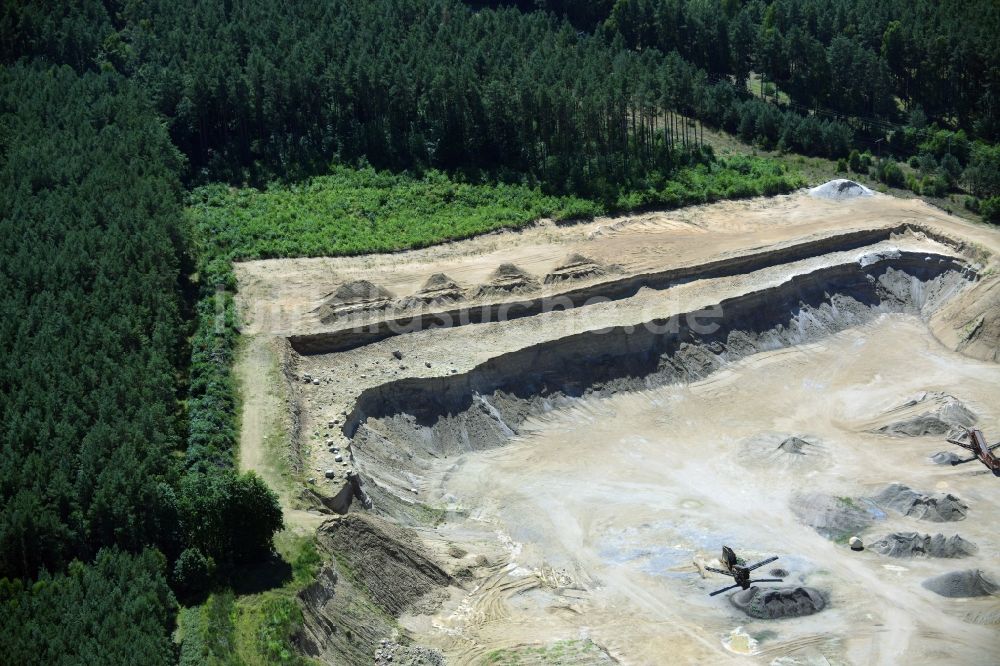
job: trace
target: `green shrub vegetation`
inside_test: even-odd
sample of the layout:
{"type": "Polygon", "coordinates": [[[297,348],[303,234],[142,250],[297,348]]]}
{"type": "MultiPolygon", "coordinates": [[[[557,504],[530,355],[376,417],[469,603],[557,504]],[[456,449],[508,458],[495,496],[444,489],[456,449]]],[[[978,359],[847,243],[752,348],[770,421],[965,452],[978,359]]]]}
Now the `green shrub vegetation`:
{"type": "Polygon", "coordinates": [[[184,609],[180,615],[181,638],[179,660],[180,666],[220,666],[240,663],[234,657],[236,645],[234,616],[236,612],[235,597],[231,590],[226,590],[211,595],[203,604],[184,609]]]}
{"type": "Polygon", "coordinates": [[[284,561],[292,566],[292,578],[283,586],[259,593],[237,596],[230,590],[221,590],[211,595],[201,604],[184,609],[180,614],[180,662],[181,666],[238,664],[245,665],[284,664],[296,666],[315,663],[295,653],[292,638],[302,625],[302,613],[296,601],[296,594],[304,587],[313,582],[322,560],[312,539],[284,534],[277,547],[284,561]]]}
{"type": "Polygon", "coordinates": [[[905,185],[906,181],[903,172],[897,163],[891,159],[885,159],[878,162],[876,166],[875,173],[876,178],[880,181],[891,187],[901,187],[905,185]]]}
{"type": "MultiPolygon", "coordinates": [[[[678,171],[670,179],[651,177],[643,189],[611,190],[610,201],[546,195],[525,185],[472,185],[458,182],[437,171],[416,177],[337,167],[329,174],[294,185],[275,185],[263,191],[252,188],[235,189],[220,185],[201,187],[192,192],[187,213],[201,255],[236,260],[282,257],[344,255],[415,248],[505,228],[519,228],[544,216],[562,220],[646,207],[675,207],[724,199],[787,193],[804,184],[800,176],[769,159],[739,156],[710,161],[678,171]]],[[[213,274],[221,283],[229,279],[224,271],[213,274]]]]}
{"type": "Polygon", "coordinates": [[[1000,196],[1000,145],[989,145],[977,143],[972,150],[970,162],[962,177],[968,189],[974,196],[983,198],[1000,196]]]}
{"type": "Polygon", "coordinates": [[[983,217],[985,219],[995,223],[1000,223],[1000,196],[993,196],[981,200],[978,205],[979,211],[983,217]]]}
{"type": "Polygon", "coordinates": [[[462,238],[501,228],[518,228],[543,216],[561,219],[594,215],[603,211],[601,206],[579,198],[543,195],[538,189],[520,185],[472,185],[460,183],[439,172],[426,173],[422,178],[335,166],[330,175],[314,178],[302,184],[273,186],[264,191],[248,188],[237,190],[221,185],[203,186],[192,193],[188,210],[200,252],[206,256],[238,259],[355,254],[426,246],[447,239],[462,238]]]}

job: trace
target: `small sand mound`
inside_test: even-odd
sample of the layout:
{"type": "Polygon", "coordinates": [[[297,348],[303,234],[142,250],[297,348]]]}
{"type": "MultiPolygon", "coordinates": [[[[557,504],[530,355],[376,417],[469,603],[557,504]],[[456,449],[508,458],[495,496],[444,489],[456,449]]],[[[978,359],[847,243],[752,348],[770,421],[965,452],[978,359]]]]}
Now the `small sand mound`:
{"type": "Polygon", "coordinates": [[[444,303],[453,302],[464,299],[465,291],[460,285],[444,273],[435,273],[428,278],[422,287],[412,298],[423,303],[444,303]]]}
{"type": "Polygon", "coordinates": [[[785,439],[778,447],[778,449],[786,453],[796,455],[807,455],[807,452],[813,445],[806,441],[798,437],[793,436],[785,439]]]}
{"type": "Polygon", "coordinates": [[[773,466],[777,463],[796,467],[821,465],[828,456],[827,450],[817,438],[781,433],[760,433],[749,438],[743,442],[744,460],[748,466],[773,466]]]}
{"type": "Polygon", "coordinates": [[[963,428],[970,427],[976,423],[978,417],[954,396],[938,392],[924,392],[912,398],[905,403],[885,413],[881,420],[894,419],[888,423],[875,429],[875,432],[892,436],[905,436],[944,435],[952,437],[964,432],[963,428]]]}
{"type": "Polygon", "coordinates": [[[591,259],[579,253],[570,253],[564,260],[562,267],[566,267],[588,263],[596,263],[591,259]]]}
{"type": "Polygon", "coordinates": [[[904,558],[923,556],[941,558],[957,558],[964,557],[974,554],[978,549],[976,545],[956,535],[946,538],[943,534],[929,535],[912,532],[900,532],[889,534],[873,542],[868,548],[888,557],[904,558]]]}
{"type": "Polygon", "coordinates": [[[951,522],[965,519],[968,507],[956,496],[949,493],[937,493],[930,495],[917,492],[902,484],[892,483],[875,496],[874,500],[880,505],[891,509],[904,515],[934,522],[951,522]]]}
{"type": "Polygon", "coordinates": [[[606,266],[594,260],[574,252],[564,259],[562,263],[545,276],[544,284],[550,284],[568,280],[575,280],[602,276],[609,272],[606,266]]]}
{"type": "Polygon", "coordinates": [[[521,293],[537,289],[539,285],[537,280],[514,264],[510,263],[503,263],[491,275],[490,282],[479,287],[476,292],[476,297],[510,293],[521,293]]]}
{"type": "Polygon", "coordinates": [[[392,303],[392,294],[386,289],[367,280],[362,279],[345,283],[339,286],[333,293],[326,296],[322,304],[316,311],[323,322],[328,323],[338,318],[365,312],[385,309],[392,303]]]}
{"type": "Polygon", "coordinates": [[[952,465],[952,463],[963,459],[961,456],[951,451],[943,451],[933,454],[930,458],[935,464],[942,465],[952,465]]]}
{"type": "Polygon", "coordinates": [[[870,526],[876,518],[883,517],[876,507],[869,506],[866,500],[846,497],[836,497],[820,494],[804,494],[793,497],[791,510],[801,522],[811,527],[824,537],[833,540],[840,540],[858,533],[870,526]]]}
{"type": "Polygon", "coordinates": [[[874,193],[870,189],[856,182],[845,179],[835,179],[809,190],[810,195],[814,197],[833,200],[840,200],[851,199],[864,196],[870,196],[874,193]]]}
{"type": "Polygon", "coordinates": [[[525,279],[530,279],[530,276],[518,266],[512,263],[503,263],[492,273],[491,278],[495,281],[525,279]]]}
{"type": "Polygon", "coordinates": [[[426,280],[422,288],[422,291],[428,291],[436,289],[449,288],[453,288],[458,286],[453,279],[443,273],[434,273],[426,280]]]}
{"type": "Polygon", "coordinates": [[[760,588],[752,585],[749,589],[740,591],[730,596],[731,603],[751,617],[762,619],[775,619],[808,616],[822,611],[827,605],[823,594],[814,588],[804,587],[760,588]]]}
{"type": "Polygon", "coordinates": [[[987,596],[991,595],[1000,590],[1000,586],[982,571],[977,568],[946,573],[926,580],[922,583],[923,587],[939,595],[950,598],[961,598],[987,596]]]}

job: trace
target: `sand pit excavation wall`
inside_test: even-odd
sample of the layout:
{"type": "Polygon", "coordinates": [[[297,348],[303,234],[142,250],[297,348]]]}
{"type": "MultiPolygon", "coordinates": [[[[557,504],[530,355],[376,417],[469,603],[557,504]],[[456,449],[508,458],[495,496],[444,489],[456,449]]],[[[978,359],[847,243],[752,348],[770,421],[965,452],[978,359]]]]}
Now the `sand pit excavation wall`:
{"type": "MultiPolygon", "coordinates": [[[[955,258],[935,254],[903,252],[825,268],[797,276],[776,287],[756,291],[724,301],[698,315],[651,321],[648,325],[577,334],[498,356],[465,373],[442,377],[401,379],[364,390],[345,422],[344,434],[353,440],[353,453],[362,475],[365,468],[403,471],[420,465],[416,459],[495,447],[513,435],[528,415],[545,411],[562,401],[590,393],[607,394],[702,378],[729,363],[759,352],[806,343],[865,322],[883,312],[907,313],[926,317],[977,276],[955,258]]],[[[383,510],[393,504],[391,495],[369,488],[383,510]]]]}
{"type": "MultiPolygon", "coordinates": [[[[363,326],[350,321],[337,330],[289,336],[288,341],[295,352],[306,355],[330,353],[352,349],[400,334],[435,327],[471,324],[532,316],[552,310],[584,306],[596,299],[612,301],[630,298],[644,288],[663,289],[689,281],[737,275],[834,252],[855,250],[913,231],[912,225],[903,224],[892,227],[859,230],[796,243],[760,252],[752,252],[701,264],[636,275],[563,292],[556,297],[523,298],[515,301],[486,303],[480,306],[455,308],[433,312],[424,312],[379,320],[363,326]]],[[[918,229],[923,236],[934,237],[927,229],[918,229]]],[[[952,239],[941,239],[947,244],[955,243],[952,239]]]]}
{"type": "Polygon", "coordinates": [[[660,215],[563,227],[550,225],[391,257],[308,259],[247,264],[240,277],[253,330],[279,336],[292,413],[291,454],[306,480],[299,499],[329,517],[319,529],[319,544],[337,559],[301,598],[307,628],[300,640],[304,652],[335,663],[429,663],[484,664],[490,655],[569,650],[575,657],[554,663],[657,663],[668,652],[684,663],[769,663],[783,656],[835,663],[972,663],[993,641],[995,536],[987,523],[996,512],[995,479],[973,466],[938,465],[944,437],[969,424],[995,433],[1000,241],[992,230],[955,221],[918,203],[877,196],[831,203],[800,194],[785,200],[707,207],[679,220],[660,215]],[[781,556],[762,576],[774,582],[723,598],[708,596],[728,581],[710,570],[721,543],[734,546],[747,561],[781,556]],[[379,609],[379,618],[355,615],[361,601],[379,609]],[[546,280],[567,266],[585,277],[546,280]],[[851,536],[863,539],[863,550],[848,547],[851,536]]]}

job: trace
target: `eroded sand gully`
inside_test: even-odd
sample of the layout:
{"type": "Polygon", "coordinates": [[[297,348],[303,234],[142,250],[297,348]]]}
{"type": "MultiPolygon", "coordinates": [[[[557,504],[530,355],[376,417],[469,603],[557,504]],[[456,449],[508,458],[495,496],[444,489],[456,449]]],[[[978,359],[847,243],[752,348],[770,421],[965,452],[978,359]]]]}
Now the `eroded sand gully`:
{"type": "Polygon", "coordinates": [[[351,624],[350,585],[401,592],[391,605],[410,640],[438,651],[448,663],[482,663],[496,650],[547,663],[995,663],[1000,655],[1000,596],[965,599],[944,598],[920,586],[928,577],[974,568],[998,578],[1000,482],[977,465],[934,465],[927,456],[949,448],[942,432],[899,438],[875,432],[894,414],[916,414],[961,402],[992,441],[1000,434],[998,342],[1000,332],[997,232],[950,218],[922,203],[879,196],[835,203],[800,194],[562,227],[548,225],[387,257],[252,262],[238,268],[242,309],[255,341],[282,336],[291,410],[293,463],[307,481],[300,499],[325,513],[363,513],[375,522],[330,522],[319,531],[351,551],[350,530],[364,530],[366,547],[343,555],[376,578],[313,591],[305,603],[310,636],[306,651],[331,663],[367,663],[381,636],[369,629],[363,643],[347,646],[332,627],[351,624]],[[826,595],[827,609],[810,617],[754,620],[732,606],[726,596],[707,597],[729,579],[699,574],[725,543],[749,559],[778,554],[788,585],[808,585],[826,595]],[[370,324],[456,305],[415,299],[431,283],[477,307],[578,292],[614,297],[564,311],[526,310],[516,319],[386,335],[351,334],[350,345],[335,343],[357,321],[370,324]],[[963,559],[900,558],[848,549],[845,533],[825,536],[806,523],[823,523],[822,502],[859,512],[869,524],[851,528],[869,543],[892,532],[959,535],[979,548],[963,559]],[[968,508],[965,521],[938,523],[901,515],[869,499],[893,481],[925,493],[954,492],[968,508]],[[652,334],[643,325],[706,309],[721,317],[719,333],[697,332],[684,317],[679,328],[652,334]],[[395,572],[422,561],[421,581],[450,576],[450,584],[398,585],[379,573],[390,560],[395,572]],[[378,521],[404,526],[416,557],[397,547],[378,553],[378,521]],[[477,289],[507,261],[531,283],[524,289],[477,289]],[[545,279],[565,265],[584,268],[573,279],[545,279]],[[353,304],[329,295],[355,291],[365,296],[353,304]]]}

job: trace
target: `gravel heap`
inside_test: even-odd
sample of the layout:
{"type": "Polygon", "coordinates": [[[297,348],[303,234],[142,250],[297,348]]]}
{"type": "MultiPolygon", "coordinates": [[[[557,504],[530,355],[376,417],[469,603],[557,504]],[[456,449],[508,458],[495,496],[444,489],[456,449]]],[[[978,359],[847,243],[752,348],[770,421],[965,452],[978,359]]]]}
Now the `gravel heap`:
{"type": "Polygon", "coordinates": [[[752,586],[748,589],[739,591],[730,597],[731,603],[751,617],[762,619],[774,619],[812,615],[823,610],[827,604],[823,594],[814,588],[805,587],[763,588],[752,586]]]}
{"type": "Polygon", "coordinates": [[[926,580],[922,583],[923,587],[942,596],[950,598],[959,598],[989,596],[1000,590],[1000,586],[982,571],[977,568],[946,573],[926,580]]]}
{"type": "Polygon", "coordinates": [[[887,413],[900,418],[878,429],[877,432],[893,436],[906,436],[915,437],[929,435],[954,437],[964,433],[964,429],[973,426],[977,420],[976,415],[954,396],[937,392],[924,392],[887,413]]]}
{"type": "Polygon", "coordinates": [[[963,457],[951,451],[942,451],[934,454],[929,458],[936,464],[941,465],[951,465],[952,463],[963,459],[963,457]]]}
{"type": "Polygon", "coordinates": [[[568,256],[544,278],[545,284],[551,284],[567,280],[585,279],[605,275],[608,271],[604,265],[590,258],[577,253],[573,253],[568,256]]]}
{"type": "Polygon", "coordinates": [[[930,535],[913,532],[899,532],[889,534],[873,542],[869,547],[878,553],[892,557],[903,558],[925,555],[930,557],[951,558],[963,557],[974,554],[978,549],[976,545],[956,535],[947,538],[942,534],[930,535]]]}
{"type": "Polygon", "coordinates": [[[802,523],[811,527],[824,537],[833,540],[839,540],[860,533],[870,526],[875,521],[875,512],[867,500],[845,497],[837,497],[814,493],[812,494],[801,494],[794,497],[791,506],[793,512],[802,523]]]}
{"type": "Polygon", "coordinates": [[[465,295],[464,289],[459,284],[446,274],[440,273],[435,273],[429,277],[422,287],[420,291],[415,294],[414,299],[425,303],[444,303],[456,301],[463,299],[465,295]]]}
{"type": "Polygon", "coordinates": [[[920,493],[902,484],[892,483],[876,495],[873,499],[880,505],[891,509],[904,515],[934,522],[951,522],[965,519],[968,507],[956,496],[949,493],[935,493],[931,495],[920,493]]]}

